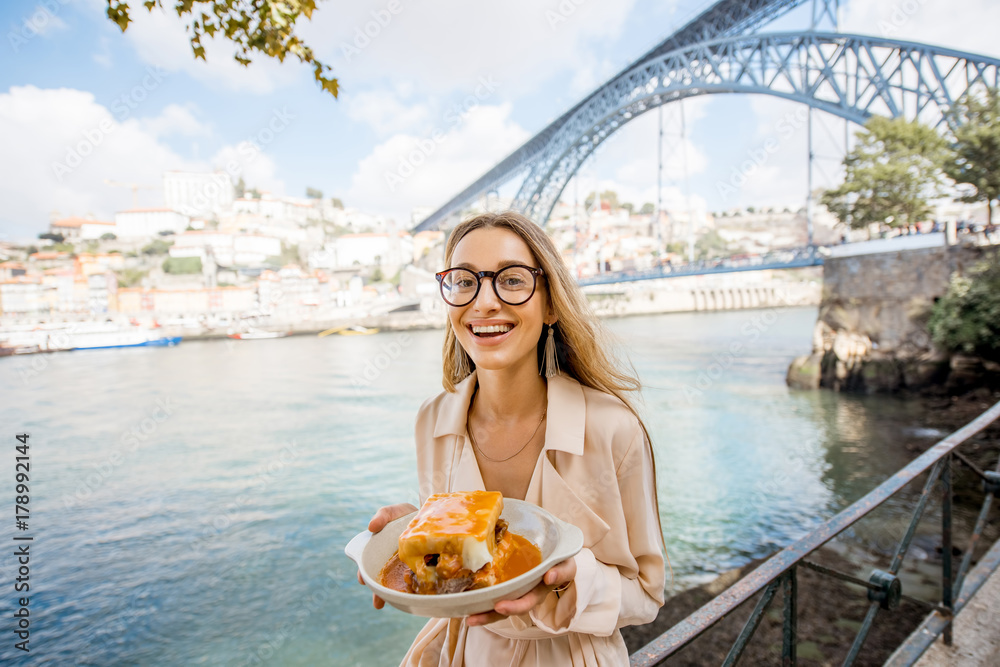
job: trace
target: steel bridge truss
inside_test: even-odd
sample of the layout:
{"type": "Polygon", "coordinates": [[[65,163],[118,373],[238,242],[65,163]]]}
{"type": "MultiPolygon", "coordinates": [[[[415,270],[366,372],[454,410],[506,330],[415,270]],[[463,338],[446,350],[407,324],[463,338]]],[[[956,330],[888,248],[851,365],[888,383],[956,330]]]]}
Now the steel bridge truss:
{"type": "MultiPolygon", "coordinates": [[[[752,33],[809,0],[719,0],[654,47],[612,78],[612,82],[629,72],[634,66],[651,61],[663,55],[694,44],[724,37],[752,33]]],[[[415,231],[434,229],[450,216],[460,213],[462,208],[482,195],[498,190],[500,186],[525,173],[548,148],[552,139],[571,118],[601,93],[602,87],[591,93],[556,119],[422,222],[415,231]]],[[[839,0],[813,0],[815,13],[817,1],[823,8],[820,14],[839,4],[839,0]]]]}
{"type": "Polygon", "coordinates": [[[927,45],[860,35],[810,32],[739,36],[695,44],[640,63],[601,89],[552,136],[545,151],[535,159],[511,206],[539,223],[546,221],[566,185],[579,168],[610,135],[635,118],[654,108],[683,98],[716,93],[752,93],[776,96],[805,104],[862,125],[872,115],[913,118],[934,125],[950,121],[949,112],[956,100],[972,88],[1000,85],[1000,60],[927,45]]]}

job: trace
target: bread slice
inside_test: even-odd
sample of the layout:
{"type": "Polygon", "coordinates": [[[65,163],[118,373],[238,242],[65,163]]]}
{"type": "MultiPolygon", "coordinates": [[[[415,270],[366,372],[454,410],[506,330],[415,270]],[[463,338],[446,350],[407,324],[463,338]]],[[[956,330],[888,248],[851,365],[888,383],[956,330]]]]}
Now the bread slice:
{"type": "Polygon", "coordinates": [[[502,494],[498,492],[466,491],[431,495],[399,537],[399,558],[414,573],[412,587],[417,593],[442,593],[455,592],[492,583],[491,577],[474,581],[474,575],[492,562],[497,552],[497,523],[503,508],[502,494]]]}

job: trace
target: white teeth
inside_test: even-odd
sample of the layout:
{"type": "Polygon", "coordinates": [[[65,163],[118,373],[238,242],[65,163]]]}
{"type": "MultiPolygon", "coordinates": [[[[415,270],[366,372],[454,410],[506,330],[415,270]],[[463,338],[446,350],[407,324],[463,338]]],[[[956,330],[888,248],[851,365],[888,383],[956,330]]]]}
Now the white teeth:
{"type": "Polygon", "coordinates": [[[472,326],[472,330],[474,334],[493,333],[505,333],[509,331],[513,328],[513,325],[507,324],[503,324],[501,325],[479,326],[472,326]]]}

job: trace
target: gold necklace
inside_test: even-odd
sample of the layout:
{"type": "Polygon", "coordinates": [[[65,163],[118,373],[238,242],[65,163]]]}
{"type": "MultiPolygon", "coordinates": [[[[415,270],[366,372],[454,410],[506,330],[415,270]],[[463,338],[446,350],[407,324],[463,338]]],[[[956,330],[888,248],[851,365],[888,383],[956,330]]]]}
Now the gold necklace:
{"type": "Polygon", "coordinates": [[[544,410],[537,426],[527,441],[518,450],[508,457],[501,459],[495,459],[489,456],[480,448],[476,442],[472,431],[471,420],[472,409],[474,405],[475,395],[473,398],[467,419],[467,429],[472,445],[483,457],[492,462],[505,462],[515,457],[523,451],[534,438],[546,416],[547,410],[544,410]]]}

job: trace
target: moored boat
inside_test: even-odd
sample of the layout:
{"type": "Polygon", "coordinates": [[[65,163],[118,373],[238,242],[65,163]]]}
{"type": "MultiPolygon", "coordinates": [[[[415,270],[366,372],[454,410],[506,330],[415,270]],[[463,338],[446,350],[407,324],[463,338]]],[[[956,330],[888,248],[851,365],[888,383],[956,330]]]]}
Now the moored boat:
{"type": "Polygon", "coordinates": [[[364,335],[369,335],[380,332],[378,328],[369,328],[358,325],[346,326],[338,327],[326,330],[318,334],[319,337],[324,337],[329,335],[336,334],[347,336],[364,335]]]}
{"type": "Polygon", "coordinates": [[[173,346],[181,342],[182,337],[162,335],[142,326],[131,326],[126,328],[110,323],[75,327],[66,332],[68,346],[77,350],[92,349],[104,349],[128,347],[173,346]]]}
{"type": "Polygon", "coordinates": [[[251,331],[229,334],[228,337],[233,339],[242,340],[270,339],[275,338],[280,338],[289,336],[291,332],[284,332],[262,331],[253,330],[251,331]]]}

